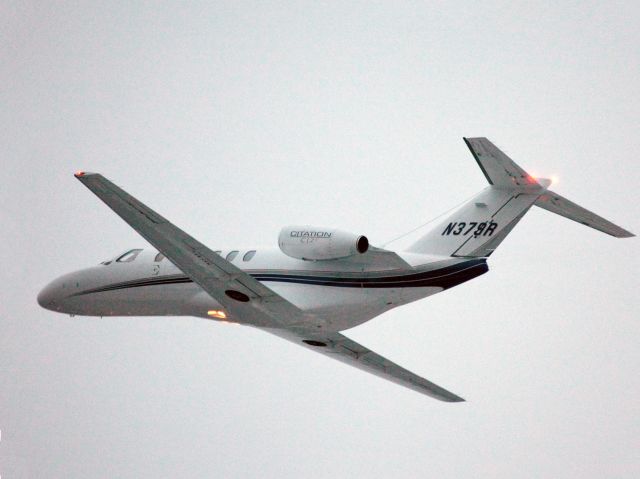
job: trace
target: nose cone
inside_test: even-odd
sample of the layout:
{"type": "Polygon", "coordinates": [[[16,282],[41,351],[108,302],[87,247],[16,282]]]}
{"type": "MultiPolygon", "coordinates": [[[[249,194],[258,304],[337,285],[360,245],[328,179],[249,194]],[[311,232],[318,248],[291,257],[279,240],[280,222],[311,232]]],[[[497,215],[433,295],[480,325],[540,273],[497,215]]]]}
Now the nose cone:
{"type": "Polygon", "coordinates": [[[59,307],[57,300],[57,296],[59,295],[58,286],[57,288],[54,281],[43,288],[40,292],[37,297],[38,304],[42,307],[53,311],[57,311],[59,307]]]}
{"type": "Polygon", "coordinates": [[[87,304],[83,303],[80,295],[88,288],[96,285],[95,278],[97,275],[98,268],[94,267],[69,273],[55,279],[43,288],[37,296],[37,300],[40,306],[46,309],[56,312],[70,314],[82,314],[87,304]]]}

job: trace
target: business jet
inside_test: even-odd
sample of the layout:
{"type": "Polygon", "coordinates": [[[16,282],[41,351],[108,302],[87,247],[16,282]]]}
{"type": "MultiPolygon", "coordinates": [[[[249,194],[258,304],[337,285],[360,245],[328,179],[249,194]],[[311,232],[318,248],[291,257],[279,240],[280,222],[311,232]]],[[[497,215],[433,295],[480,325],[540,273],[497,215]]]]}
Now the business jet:
{"type": "Polygon", "coordinates": [[[465,401],[461,397],[401,367],[340,333],[394,308],[435,294],[473,279],[488,271],[487,259],[533,205],[619,238],[635,236],[628,231],[549,190],[552,180],[533,178],[486,138],[464,138],[466,143],[490,185],[438,223],[405,251],[396,252],[370,245],[366,236],[327,227],[291,226],[281,229],[277,248],[244,251],[210,249],[98,173],[79,171],[74,176],[152,245],[155,249],[130,249],[99,265],[58,277],[38,294],[38,303],[46,309],[72,315],[103,316],[193,316],[255,327],[439,400],[450,402],[465,401]]]}

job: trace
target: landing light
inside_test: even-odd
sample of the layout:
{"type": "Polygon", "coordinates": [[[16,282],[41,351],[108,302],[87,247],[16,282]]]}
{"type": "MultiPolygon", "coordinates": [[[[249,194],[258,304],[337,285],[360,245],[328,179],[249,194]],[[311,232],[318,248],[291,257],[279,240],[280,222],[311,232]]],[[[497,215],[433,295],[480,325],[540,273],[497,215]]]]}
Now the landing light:
{"type": "Polygon", "coordinates": [[[209,316],[220,319],[226,319],[227,317],[226,313],[224,311],[220,310],[210,310],[207,312],[208,316],[209,316]]]}
{"type": "Polygon", "coordinates": [[[559,183],[559,177],[556,175],[552,175],[550,179],[551,179],[552,184],[556,185],[557,184],[559,183]]]}
{"type": "Polygon", "coordinates": [[[85,172],[81,170],[77,171],[74,175],[77,177],[81,177],[85,175],[85,172]]]}

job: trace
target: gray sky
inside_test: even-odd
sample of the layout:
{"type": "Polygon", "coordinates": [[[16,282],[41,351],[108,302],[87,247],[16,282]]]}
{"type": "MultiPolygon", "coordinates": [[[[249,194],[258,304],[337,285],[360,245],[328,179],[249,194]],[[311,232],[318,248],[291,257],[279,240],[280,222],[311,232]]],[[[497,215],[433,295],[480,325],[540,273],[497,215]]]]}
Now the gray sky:
{"type": "Polygon", "coordinates": [[[91,477],[418,477],[640,477],[640,330],[638,239],[617,240],[538,209],[529,213],[490,260],[490,273],[435,297],[394,310],[346,334],[402,365],[467,398],[465,404],[443,404],[250,328],[219,325],[195,318],[71,318],[40,309],[34,298],[41,287],[59,274],[95,264],[143,241],[71,176],[77,168],[101,172],[210,246],[274,246],[280,226],[298,223],[330,225],[368,235],[375,246],[443,212],[486,185],[461,136],[487,136],[533,174],[560,176],[557,192],[635,232],[640,232],[638,182],[640,87],[640,8],[637,2],[506,2],[470,3],[376,2],[206,2],[183,5],[119,2],[67,4],[0,2],[1,282],[5,286],[0,302],[0,473],[4,477],[80,478],[91,477]]]}

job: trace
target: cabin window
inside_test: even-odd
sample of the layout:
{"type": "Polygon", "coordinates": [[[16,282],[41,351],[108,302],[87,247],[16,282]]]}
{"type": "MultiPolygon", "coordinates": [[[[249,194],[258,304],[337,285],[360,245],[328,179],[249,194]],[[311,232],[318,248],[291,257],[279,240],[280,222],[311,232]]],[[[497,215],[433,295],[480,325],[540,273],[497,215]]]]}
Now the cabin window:
{"type": "Polygon", "coordinates": [[[231,262],[232,261],[234,260],[237,255],[238,255],[239,251],[235,250],[233,251],[232,251],[226,256],[226,260],[231,262]]]}
{"type": "Polygon", "coordinates": [[[255,250],[251,250],[244,254],[243,259],[245,262],[249,261],[253,258],[256,253],[256,251],[255,250]]]}
{"type": "Polygon", "coordinates": [[[165,257],[165,255],[161,253],[158,253],[155,257],[154,261],[157,262],[161,262],[165,257]]]}
{"type": "Polygon", "coordinates": [[[135,260],[138,255],[142,252],[142,249],[135,249],[127,252],[120,256],[116,261],[121,263],[124,262],[131,262],[135,260]]]}

